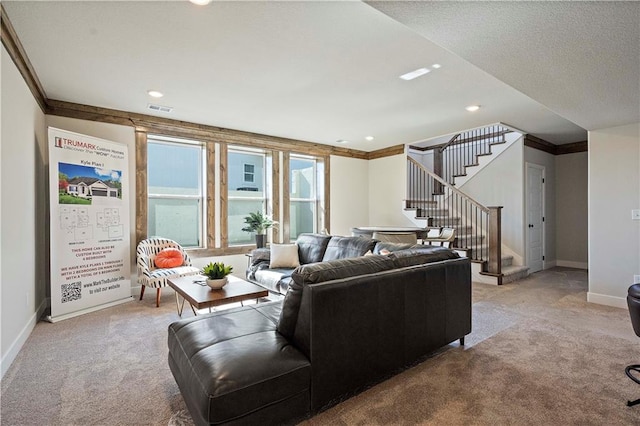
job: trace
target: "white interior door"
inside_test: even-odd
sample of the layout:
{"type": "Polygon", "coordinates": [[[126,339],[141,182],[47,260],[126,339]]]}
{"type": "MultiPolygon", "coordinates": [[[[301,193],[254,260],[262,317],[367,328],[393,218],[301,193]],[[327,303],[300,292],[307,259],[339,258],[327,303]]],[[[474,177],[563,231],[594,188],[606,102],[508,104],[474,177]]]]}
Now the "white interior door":
{"type": "Polygon", "coordinates": [[[526,175],[527,183],[527,204],[526,208],[527,216],[527,264],[530,273],[536,272],[543,269],[544,251],[544,182],[545,168],[539,165],[527,163],[526,175]]]}

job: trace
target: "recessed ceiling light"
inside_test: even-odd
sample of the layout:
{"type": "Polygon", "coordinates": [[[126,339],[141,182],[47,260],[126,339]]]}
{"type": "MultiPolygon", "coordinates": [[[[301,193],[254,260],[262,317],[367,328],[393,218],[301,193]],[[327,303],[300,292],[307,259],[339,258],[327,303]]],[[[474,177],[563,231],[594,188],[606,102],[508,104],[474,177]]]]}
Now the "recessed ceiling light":
{"type": "Polygon", "coordinates": [[[433,64],[432,67],[432,68],[437,69],[441,68],[441,65],[436,63],[437,64],[433,64]]]}
{"type": "Polygon", "coordinates": [[[407,81],[411,80],[428,73],[430,72],[430,70],[426,68],[421,68],[416,70],[415,70],[405,74],[401,75],[400,78],[407,81]]]}
{"type": "Polygon", "coordinates": [[[192,3],[198,5],[205,5],[209,4],[211,0],[188,0],[192,3]]]}
{"type": "Polygon", "coordinates": [[[344,144],[349,142],[346,140],[340,139],[336,141],[336,143],[343,144],[344,144]]]}
{"type": "Polygon", "coordinates": [[[374,139],[374,137],[372,136],[367,136],[364,138],[368,141],[373,141],[374,139]]]}
{"type": "Polygon", "coordinates": [[[163,93],[160,92],[155,90],[150,90],[146,93],[151,96],[155,98],[160,98],[164,96],[163,93]]]}
{"type": "Polygon", "coordinates": [[[465,107],[465,109],[470,112],[474,112],[480,109],[480,106],[478,105],[472,105],[465,107]]]}

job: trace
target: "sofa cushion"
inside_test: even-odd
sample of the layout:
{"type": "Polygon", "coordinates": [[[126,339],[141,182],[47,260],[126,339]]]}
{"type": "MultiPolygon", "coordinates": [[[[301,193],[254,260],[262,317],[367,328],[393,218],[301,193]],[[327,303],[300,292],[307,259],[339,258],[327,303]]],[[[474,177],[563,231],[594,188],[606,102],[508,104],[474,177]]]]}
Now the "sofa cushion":
{"type": "Polygon", "coordinates": [[[392,260],[396,268],[400,268],[410,266],[438,262],[450,259],[456,259],[460,257],[457,252],[445,247],[425,245],[419,245],[409,249],[392,252],[389,256],[392,260]]]}
{"type": "Polygon", "coordinates": [[[306,265],[302,265],[293,271],[290,284],[283,303],[277,330],[286,337],[293,338],[301,300],[303,288],[306,285],[345,278],[375,273],[393,269],[395,265],[390,257],[377,255],[363,257],[337,260],[306,265]]]}
{"type": "Polygon", "coordinates": [[[286,294],[291,280],[291,275],[295,268],[280,268],[274,269],[266,268],[262,268],[255,271],[253,275],[253,281],[259,285],[264,287],[268,290],[277,293],[286,294]]]}
{"type": "Polygon", "coordinates": [[[376,243],[373,250],[373,254],[386,254],[380,251],[385,250],[389,252],[393,252],[401,250],[404,250],[415,247],[415,244],[405,243],[381,242],[381,241],[376,243]]]}
{"type": "Polygon", "coordinates": [[[260,305],[228,310],[175,322],[169,326],[169,364],[184,396],[190,401],[189,408],[196,411],[192,416],[207,424],[217,424],[240,420],[249,414],[287,400],[299,400],[301,394],[308,401],[310,379],[310,365],[308,359],[275,330],[273,306],[278,302],[265,307],[260,305]]]}
{"type": "Polygon", "coordinates": [[[294,268],[300,265],[298,251],[298,246],[295,244],[272,244],[271,247],[270,261],[269,268],[294,268]]]}
{"type": "Polygon", "coordinates": [[[348,237],[332,236],[329,241],[323,256],[322,261],[328,261],[340,259],[352,258],[362,256],[368,251],[373,249],[377,241],[362,237],[348,237]]]}
{"type": "Polygon", "coordinates": [[[313,263],[322,261],[327,245],[332,237],[330,235],[320,234],[303,233],[298,236],[296,243],[298,246],[299,260],[301,264],[313,263]]]}
{"type": "Polygon", "coordinates": [[[146,281],[144,281],[144,285],[156,288],[165,286],[167,285],[166,280],[172,278],[182,277],[186,276],[197,275],[200,273],[200,269],[192,266],[179,266],[179,267],[163,269],[162,268],[151,271],[148,276],[146,281]]]}
{"type": "Polygon", "coordinates": [[[293,271],[292,276],[293,281],[300,286],[328,281],[380,272],[394,268],[393,259],[387,256],[374,255],[355,258],[338,259],[331,261],[307,265],[303,265],[293,271]]]}

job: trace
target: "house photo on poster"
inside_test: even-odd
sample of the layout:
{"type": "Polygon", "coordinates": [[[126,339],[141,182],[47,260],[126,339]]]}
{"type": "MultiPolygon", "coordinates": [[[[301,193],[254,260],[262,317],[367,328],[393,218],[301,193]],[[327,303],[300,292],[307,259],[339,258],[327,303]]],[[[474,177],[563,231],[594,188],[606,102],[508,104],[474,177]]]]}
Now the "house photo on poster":
{"type": "Polygon", "coordinates": [[[128,154],[126,145],[52,128],[49,128],[51,249],[51,321],[67,318],[98,309],[131,300],[130,291],[129,204],[127,168],[128,154]]]}

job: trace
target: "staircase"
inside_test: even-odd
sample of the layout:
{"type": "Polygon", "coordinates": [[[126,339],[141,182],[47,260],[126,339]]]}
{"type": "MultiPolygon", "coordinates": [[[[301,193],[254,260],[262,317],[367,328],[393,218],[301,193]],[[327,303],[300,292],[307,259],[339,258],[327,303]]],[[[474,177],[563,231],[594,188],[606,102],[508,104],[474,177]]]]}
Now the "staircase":
{"type": "Polygon", "coordinates": [[[496,156],[522,135],[502,125],[496,125],[457,134],[446,144],[421,150],[431,149],[433,153],[433,171],[428,170],[411,156],[407,157],[407,196],[404,207],[405,215],[419,227],[451,227],[456,229],[456,240],[452,247],[462,252],[472,260],[472,281],[495,284],[502,284],[518,280],[529,275],[527,266],[512,265],[513,256],[502,254],[501,227],[501,207],[486,207],[456,188],[456,184],[467,180],[490,162],[492,156],[496,156]]]}

